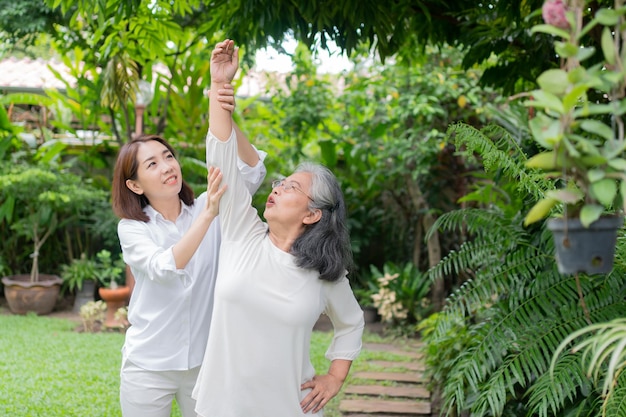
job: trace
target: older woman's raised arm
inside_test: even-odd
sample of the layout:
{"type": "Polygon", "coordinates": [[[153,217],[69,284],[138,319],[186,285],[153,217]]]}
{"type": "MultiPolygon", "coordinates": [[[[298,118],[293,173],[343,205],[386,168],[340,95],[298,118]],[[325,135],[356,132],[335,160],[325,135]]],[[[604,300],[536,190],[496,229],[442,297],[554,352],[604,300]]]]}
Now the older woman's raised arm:
{"type": "MultiPolygon", "coordinates": [[[[234,41],[227,39],[218,43],[212,52],[210,65],[211,81],[211,90],[216,91],[222,88],[226,84],[231,82],[238,68],[238,48],[235,48],[234,41]]],[[[223,108],[221,104],[218,100],[217,94],[211,94],[209,97],[209,128],[215,137],[221,141],[227,141],[231,134],[233,129],[232,115],[231,112],[223,108]]]]}

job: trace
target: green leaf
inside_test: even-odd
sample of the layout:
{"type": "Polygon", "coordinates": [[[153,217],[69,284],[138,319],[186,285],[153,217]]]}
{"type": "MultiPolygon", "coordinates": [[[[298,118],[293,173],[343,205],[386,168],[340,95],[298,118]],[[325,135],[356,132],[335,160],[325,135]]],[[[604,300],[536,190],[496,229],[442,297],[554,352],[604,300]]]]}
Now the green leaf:
{"type": "Polygon", "coordinates": [[[612,140],[615,135],[612,128],[601,122],[597,120],[588,119],[584,120],[580,123],[580,127],[585,131],[592,134],[597,134],[607,140],[612,140]]]}
{"type": "MultiPolygon", "coordinates": [[[[601,74],[601,81],[605,82],[597,87],[602,90],[607,92],[613,89],[615,85],[619,85],[622,81],[624,77],[624,72],[612,71],[606,71],[601,74]]],[[[615,109],[616,106],[609,104],[612,110],[615,109]]]]}
{"type": "Polygon", "coordinates": [[[10,223],[12,220],[14,211],[15,203],[15,199],[13,195],[8,195],[5,200],[0,206],[0,221],[5,220],[10,223]]]}
{"type": "Polygon", "coordinates": [[[19,104],[28,104],[32,105],[49,107],[53,105],[54,103],[50,98],[40,94],[28,93],[12,93],[0,97],[0,105],[19,104]]]}
{"type": "Polygon", "coordinates": [[[569,35],[568,31],[556,27],[552,25],[543,24],[533,26],[531,30],[531,34],[540,33],[550,34],[556,36],[566,39],[568,39],[569,35]]]}
{"type": "Polygon", "coordinates": [[[609,160],[615,159],[625,151],[626,147],[626,141],[611,140],[606,142],[602,150],[602,154],[609,160]]]}
{"type": "Polygon", "coordinates": [[[585,227],[589,227],[590,224],[599,219],[604,211],[603,207],[599,205],[588,204],[584,206],[581,210],[579,220],[580,218],[581,224],[585,227]]]}
{"type": "Polygon", "coordinates": [[[590,182],[592,183],[600,180],[604,178],[606,175],[605,171],[601,169],[591,169],[590,171],[589,169],[587,176],[590,182]]]}
{"type": "Polygon", "coordinates": [[[596,156],[600,155],[600,151],[597,147],[597,141],[590,140],[582,136],[576,135],[568,135],[566,139],[571,139],[572,143],[575,143],[580,151],[579,153],[576,148],[572,149],[568,148],[568,152],[572,158],[576,158],[580,157],[581,153],[589,155],[596,156]]]}
{"type": "Polygon", "coordinates": [[[576,84],[563,98],[563,107],[565,112],[569,111],[579,104],[580,100],[586,96],[586,93],[589,87],[585,84],[576,84]]]}
{"type": "Polygon", "coordinates": [[[579,190],[574,188],[569,188],[567,189],[551,190],[546,193],[546,197],[549,198],[554,199],[566,204],[574,204],[582,200],[584,197],[583,193],[579,190]]]}
{"type": "Polygon", "coordinates": [[[595,54],[595,50],[597,50],[593,47],[582,47],[577,49],[577,53],[575,55],[576,59],[577,59],[582,62],[583,61],[589,58],[595,54]]]}
{"type": "Polygon", "coordinates": [[[558,154],[552,150],[547,152],[543,152],[536,154],[530,158],[525,162],[526,167],[530,168],[534,168],[542,170],[555,170],[561,168],[563,164],[563,158],[562,154],[558,154]]]}
{"type": "Polygon", "coordinates": [[[590,187],[590,191],[593,197],[606,207],[610,207],[613,203],[614,200],[617,194],[617,184],[615,180],[610,178],[605,178],[598,181],[591,183],[590,187]]]}
{"type": "Polygon", "coordinates": [[[537,78],[537,82],[542,90],[549,92],[553,94],[560,95],[564,94],[570,84],[567,72],[561,69],[550,69],[545,71],[537,78]]]}
{"type": "Polygon", "coordinates": [[[551,198],[547,198],[541,200],[534,205],[530,210],[526,216],[524,221],[524,225],[527,226],[540,220],[546,217],[550,212],[550,210],[559,202],[555,199],[551,198]]]}
{"type": "Polygon", "coordinates": [[[626,160],[622,158],[615,158],[617,159],[612,159],[608,161],[608,165],[612,168],[619,171],[626,172],[626,160]]]}
{"type": "Polygon", "coordinates": [[[591,115],[608,114],[614,114],[614,107],[613,105],[589,103],[585,106],[580,108],[575,111],[574,116],[576,118],[582,117],[586,117],[591,115]]]}
{"type": "Polygon", "coordinates": [[[575,57],[579,52],[579,48],[574,44],[570,42],[555,42],[554,44],[555,52],[560,56],[566,58],[571,57],[575,57]]]}
{"type": "Polygon", "coordinates": [[[603,8],[598,10],[594,18],[602,25],[607,26],[614,26],[618,23],[620,15],[616,10],[603,8]]]}
{"type": "Polygon", "coordinates": [[[614,42],[612,34],[610,28],[606,27],[603,30],[601,40],[601,45],[602,49],[605,59],[610,65],[614,65],[616,61],[616,56],[614,42]]]}
{"type": "Polygon", "coordinates": [[[557,96],[549,92],[541,90],[533,90],[532,95],[534,100],[527,103],[532,107],[555,111],[559,114],[565,114],[563,103],[557,96]]]}
{"type": "Polygon", "coordinates": [[[336,147],[334,142],[330,140],[320,140],[319,144],[324,163],[327,167],[332,167],[336,166],[337,162],[337,156],[336,147]]]}
{"type": "Polygon", "coordinates": [[[540,113],[534,118],[530,120],[529,125],[532,134],[536,141],[542,146],[547,149],[553,149],[555,145],[559,143],[563,136],[560,130],[560,125],[559,121],[548,116],[542,113],[540,113]]]}
{"type": "Polygon", "coordinates": [[[67,148],[67,145],[62,142],[58,140],[50,140],[45,143],[39,147],[35,156],[37,160],[42,162],[47,163],[61,156],[62,151],[67,148]]]}
{"type": "Polygon", "coordinates": [[[604,164],[607,163],[607,158],[601,155],[589,155],[582,157],[580,160],[585,167],[596,167],[604,164]]]}

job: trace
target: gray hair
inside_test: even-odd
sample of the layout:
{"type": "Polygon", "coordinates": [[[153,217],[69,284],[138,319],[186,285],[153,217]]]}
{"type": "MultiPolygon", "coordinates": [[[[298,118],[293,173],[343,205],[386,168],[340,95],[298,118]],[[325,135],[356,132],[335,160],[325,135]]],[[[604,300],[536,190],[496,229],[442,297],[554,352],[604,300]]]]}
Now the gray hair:
{"type": "Polygon", "coordinates": [[[330,281],[338,280],[348,271],[352,269],[352,254],[346,218],[346,210],[342,190],[334,174],[327,168],[322,165],[306,162],[299,165],[295,172],[306,172],[312,175],[310,194],[313,201],[308,202],[311,210],[319,209],[322,213],[321,219],[316,223],[306,226],[305,230],[294,242],[290,252],[296,257],[298,267],[317,270],[320,274],[320,279],[330,281]]]}

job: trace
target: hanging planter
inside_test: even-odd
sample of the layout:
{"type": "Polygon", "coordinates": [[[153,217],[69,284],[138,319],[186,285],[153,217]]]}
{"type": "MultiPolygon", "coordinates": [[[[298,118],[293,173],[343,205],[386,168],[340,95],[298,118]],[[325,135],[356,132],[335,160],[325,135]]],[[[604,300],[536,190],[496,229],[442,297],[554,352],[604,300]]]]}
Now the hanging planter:
{"type": "Polygon", "coordinates": [[[542,33],[554,36],[554,51],[561,59],[561,67],[545,70],[537,79],[538,88],[525,94],[530,98],[525,104],[533,109],[534,116],[529,120],[529,127],[533,138],[539,146],[539,151],[526,161],[526,166],[544,173],[546,181],[541,184],[545,188],[543,196],[527,213],[523,224],[528,225],[552,215],[560,216],[549,220],[547,227],[553,231],[559,272],[571,274],[582,272],[591,274],[611,272],[618,228],[623,226],[622,214],[626,208],[626,146],[624,109],[626,105],[626,45],[625,41],[626,11],[623,0],[616,0],[614,8],[599,8],[592,17],[589,13],[592,9],[586,0],[546,0],[541,12],[545,23],[533,27],[531,33],[542,33]],[[589,33],[595,33],[601,37],[600,50],[589,45],[589,33]]]}
{"type": "Polygon", "coordinates": [[[607,216],[595,221],[585,228],[579,219],[567,218],[554,218],[549,220],[547,224],[548,229],[552,230],[556,252],[556,259],[559,272],[565,274],[574,274],[580,272],[591,274],[609,273],[613,267],[613,263],[617,233],[624,223],[623,216],[607,216]]]}

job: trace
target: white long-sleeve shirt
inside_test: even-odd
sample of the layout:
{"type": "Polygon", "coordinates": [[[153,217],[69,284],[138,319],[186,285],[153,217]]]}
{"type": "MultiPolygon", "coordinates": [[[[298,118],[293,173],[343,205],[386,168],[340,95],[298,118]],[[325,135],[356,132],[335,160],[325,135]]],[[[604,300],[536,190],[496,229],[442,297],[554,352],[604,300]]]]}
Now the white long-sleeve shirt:
{"type": "MultiPolygon", "coordinates": [[[[141,368],[154,371],[187,370],[201,365],[210,328],[211,315],[213,308],[213,291],[217,274],[219,248],[221,243],[219,216],[213,221],[200,245],[184,269],[176,269],[172,248],[184,235],[205,205],[207,196],[206,192],[197,197],[193,206],[188,206],[181,201],[181,213],[175,222],[168,221],[148,204],[144,209],[150,220],[147,222],[123,219],[118,223],[118,233],[125,262],[130,266],[136,282],[130,302],[128,318],[131,325],[127,331],[123,348],[123,360],[129,360],[141,368]]],[[[253,168],[238,160],[238,167],[251,194],[257,191],[266,174],[263,160],[266,154],[258,150],[261,161],[253,168]]]]}
{"type": "MultiPolygon", "coordinates": [[[[359,355],[364,322],[363,313],[345,276],[334,282],[319,280],[319,271],[297,267],[295,256],[276,247],[269,238],[267,225],[260,219],[243,184],[242,178],[234,167],[237,149],[234,132],[227,142],[218,141],[209,131],[207,139],[207,159],[211,165],[219,167],[224,175],[222,183],[229,186],[220,202],[220,216],[223,238],[220,255],[220,266],[215,291],[215,305],[206,353],[193,394],[197,401],[196,412],[203,417],[291,417],[304,416],[299,403],[310,390],[301,391],[300,386],[316,374],[309,353],[312,330],[321,313],[327,314],[333,323],[334,336],[325,356],[331,361],[337,359],[353,360],[359,355]]],[[[323,411],[306,416],[323,416],[323,411]]]]}

